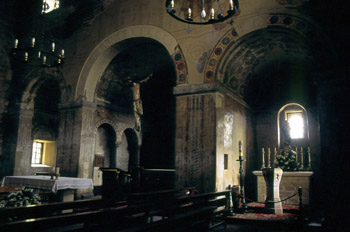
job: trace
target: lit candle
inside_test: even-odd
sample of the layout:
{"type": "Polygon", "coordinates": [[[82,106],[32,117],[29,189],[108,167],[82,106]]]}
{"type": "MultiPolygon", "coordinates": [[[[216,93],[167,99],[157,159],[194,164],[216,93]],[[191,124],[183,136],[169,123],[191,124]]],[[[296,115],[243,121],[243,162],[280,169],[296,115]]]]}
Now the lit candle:
{"type": "Polygon", "coordinates": [[[243,157],[242,147],[242,143],[243,142],[239,141],[239,156],[242,157],[243,157]]]}
{"type": "Polygon", "coordinates": [[[42,57],[41,56],[41,51],[38,51],[38,58],[42,57]]]}
{"type": "Polygon", "coordinates": [[[61,174],[59,174],[60,172],[60,168],[58,167],[56,167],[55,174],[57,180],[59,178],[57,177],[61,174]]]}
{"type": "Polygon", "coordinates": [[[174,9],[174,0],[172,0],[170,4],[171,8],[174,9]]]}
{"type": "Polygon", "coordinates": [[[311,151],[309,146],[308,149],[308,168],[311,169],[311,151]]]}
{"type": "Polygon", "coordinates": [[[61,58],[58,58],[58,64],[61,64],[61,58]]]}
{"type": "Polygon", "coordinates": [[[211,10],[211,19],[214,19],[215,17],[215,12],[213,7],[211,10]]]}
{"type": "Polygon", "coordinates": [[[61,51],[61,57],[64,58],[65,52],[63,48],[61,51]]]}
{"type": "Polygon", "coordinates": [[[303,160],[304,160],[303,155],[303,147],[300,148],[301,158],[301,169],[305,168],[304,167],[303,160]]]}
{"type": "Polygon", "coordinates": [[[43,64],[46,64],[46,56],[43,56],[43,64]]]}
{"type": "Polygon", "coordinates": [[[265,152],[263,147],[262,150],[262,168],[265,168],[265,152]]]}
{"type": "Polygon", "coordinates": [[[32,41],[32,47],[36,46],[35,45],[35,38],[33,36],[32,41]]]}
{"type": "Polygon", "coordinates": [[[28,61],[28,56],[29,56],[27,51],[26,53],[25,51],[25,61],[28,61]]]}
{"type": "Polygon", "coordinates": [[[56,43],[52,42],[52,52],[56,51],[55,50],[55,44],[56,43]]]}
{"type": "Polygon", "coordinates": [[[19,47],[18,46],[18,39],[15,39],[14,49],[15,48],[19,47]]]}
{"type": "Polygon", "coordinates": [[[188,18],[191,19],[191,8],[188,8],[188,18]]]}
{"type": "Polygon", "coordinates": [[[271,168],[270,161],[271,163],[271,156],[270,158],[271,155],[271,151],[269,147],[268,150],[268,166],[266,167],[271,168]]]}
{"type": "Polygon", "coordinates": [[[233,10],[233,0],[230,0],[230,10],[233,10]]]}

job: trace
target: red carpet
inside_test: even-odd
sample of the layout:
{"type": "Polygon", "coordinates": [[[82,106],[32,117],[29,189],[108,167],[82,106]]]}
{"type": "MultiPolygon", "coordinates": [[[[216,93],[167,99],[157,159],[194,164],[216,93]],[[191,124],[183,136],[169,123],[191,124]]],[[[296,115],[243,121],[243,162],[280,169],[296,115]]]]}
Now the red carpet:
{"type": "Polygon", "coordinates": [[[237,213],[235,216],[228,216],[228,219],[235,219],[248,220],[261,221],[259,220],[266,221],[275,221],[284,220],[295,219],[297,216],[298,208],[293,206],[287,205],[283,205],[283,214],[281,215],[266,213],[265,214],[264,209],[265,205],[260,203],[252,203],[248,204],[248,213],[242,214],[237,213]]]}

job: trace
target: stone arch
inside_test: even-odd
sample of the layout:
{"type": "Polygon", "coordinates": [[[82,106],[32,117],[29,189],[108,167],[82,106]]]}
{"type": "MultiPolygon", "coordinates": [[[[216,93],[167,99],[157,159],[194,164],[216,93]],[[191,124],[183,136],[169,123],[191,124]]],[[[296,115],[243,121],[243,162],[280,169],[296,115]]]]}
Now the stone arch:
{"type": "Polygon", "coordinates": [[[303,42],[304,50],[310,50],[306,53],[311,56],[316,55],[323,58],[325,54],[332,52],[331,46],[326,41],[328,41],[320,29],[310,21],[295,15],[279,14],[265,14],[254,17],[254,19],[265,23],[257,24],[252,24],[253,26],[248,29],[238,28],[234,28],[223,35],[212,51],[207,61],[203,79],[204,84],[217,81],[223,81],[225,68],[228,63],[232,63],[241,66],[236,74],[242,76],[231,81],[235,87],[233,91],[239,95],[244,95],[246,84],[246,80],[252,71],[253,64],[257,59],[248,50],[251,46],[251,44],[244,45],[249,42],[249,36],[256,32],[273,28],[283,31],[291,36],[300,38],[303,42]],[[243,59],[244,63],[239,65],[235,62],[239,61],[243,59]]]}
{"type": "MultiPolygon", "coordinates": [[[[56,69],[43,69],[33,68],[29,73],[27,68],[23,67],[23,75],[15,76],[17,82],[19,77],[22,84],[18,89],[18,91],[11,101],[14,107],[18,104],[18,114],[14,116],[11,120],[18,120],[18,124],[17,133],[14,133],[14,139],[17,139],[15,159],[16,160],[14,167],[14,174],[19,175],[25,175],[32,174],[36,171],[31,166],[31,161],[32,147],[34,138],[34,134],[40,130],[51,135],[44,137],[52,139],[56,138],[57,128],[53,129],[56,131],[51,131],[52,128],[44,127],[49,125],[35,124],[36,114],[34,110],[35,106],[36,96],[41,86],[48,80],[53,80],[57,81],[58,87],[61,95],[62,86],[65,86],[65,82],[60,71],[56,69]]],[[[37,122],[41,120],[38,118],[37,122]]]]}
{"type": "Polygon", "coordinates": [[[62,72],[56,69],[34,69],[27,75],[24,78],[28,83],[22,94],[21,101],[22,107],[33,109],[34,105],[34,99],[36,95],[36,93],[42,84],[49,78],[57,80],[60,90],[61,94],[60,99],[61,99],[61,103],[63,103],[67,101],[67,99],[64,95],[69,87],[67,86],[64,78],[62,72]]]}
{"type": "MultiPolygon", "coordinates": [[[[95,93],[96,84],[111,60],[120,52],[112,46],[117,43],[130,38],[143,37],[154,39],[164,46],[172,57],[177,57],[176,54],[180,53],[179,46],[175,38],[171,34],[160,28],[150,25],[138,25],[129,27],[116,31],[101,41],[90,54],[85,63],[80,73],[75,96],[75,99],[83,98],[89,101],[93,101],[95,93]]],[[[184,69],[187,70],[187,65],[184,69]]],[[[183,56],[180,58],[184,59],[183,56]]]]}

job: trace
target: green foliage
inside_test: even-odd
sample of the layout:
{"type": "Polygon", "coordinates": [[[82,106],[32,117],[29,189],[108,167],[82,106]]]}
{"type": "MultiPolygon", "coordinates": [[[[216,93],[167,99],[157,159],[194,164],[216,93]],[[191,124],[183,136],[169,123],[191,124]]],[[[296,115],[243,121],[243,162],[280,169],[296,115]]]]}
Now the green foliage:
{"type": "Polygon", "coordinates": [[[30,205],[35,204],[41,204],[41,199],[39,195],[33,192],[35,190],[30,188],[24,187],[21,188],[16,190],[10,193],[4,200],[0,201],[0,208],[4,208],[15,207],[30,205]]]}
{"type": "Polygon", "coordinates": [[[298,170],[299,166],[299,164],[296,159],[297,153],[291,149],[287,149],[289,150],[283,150],[276,155],[274,163],[274,166],[277,167],[281,168],[284,171],[293,171],[298,170]]]}

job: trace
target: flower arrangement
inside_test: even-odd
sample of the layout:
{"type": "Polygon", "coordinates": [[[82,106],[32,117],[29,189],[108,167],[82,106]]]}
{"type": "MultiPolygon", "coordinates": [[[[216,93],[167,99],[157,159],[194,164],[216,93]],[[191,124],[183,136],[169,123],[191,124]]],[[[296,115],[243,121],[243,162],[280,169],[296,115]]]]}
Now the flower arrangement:
{"type": "Polygon", "coordinates": [[[23,187],[12,192],[7,196],[4,200],[0,201],[0,208],[4,208],[15,207],[24,206],[34,204],[41,204],[41,199],[39,195],[35,193],[34,194],[34,189],[28,188],[24,186],[25,187],[23,187]]]}
{"type": "Polygon", "coordinates": [[[297,161],[297,152],[289,148],[288,149],[284,149],[282,150],[278,153],[277,154],[274,161],[274,166],[277,167],[281,168],[284,171],[293,171],[298,170],[299,166],[299,164],[297,161]]]}

